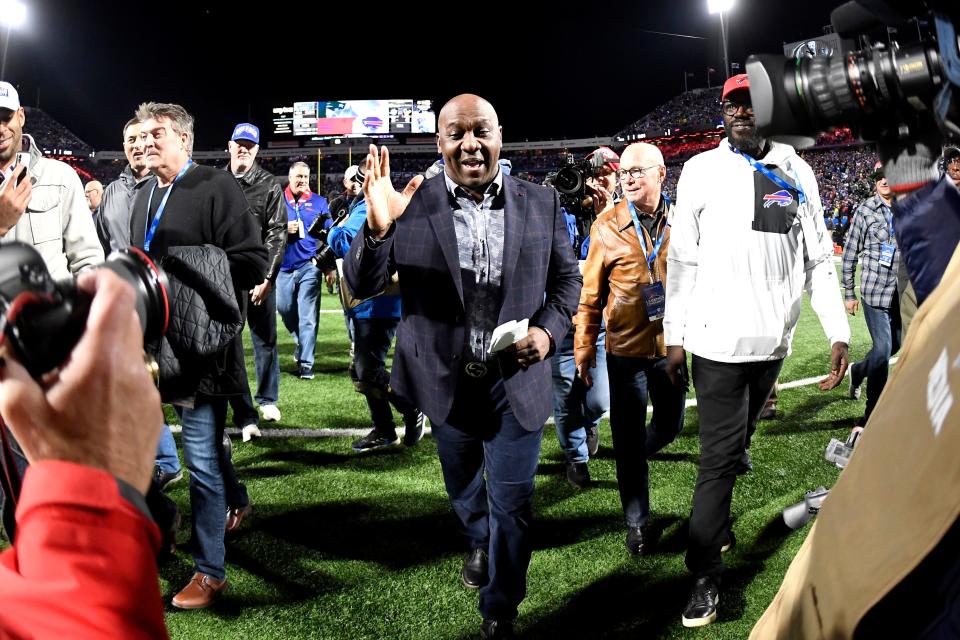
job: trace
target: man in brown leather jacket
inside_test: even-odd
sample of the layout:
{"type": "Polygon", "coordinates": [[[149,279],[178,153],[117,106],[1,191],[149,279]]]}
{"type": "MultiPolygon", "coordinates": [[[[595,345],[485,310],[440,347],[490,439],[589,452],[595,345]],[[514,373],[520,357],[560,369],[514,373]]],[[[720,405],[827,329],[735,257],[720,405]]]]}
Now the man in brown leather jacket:
{"type": "Polygon", "coordinates": [[[666,262],[671,204],[661,190],[666,171],[661,153],[654,145],[639,143],[628,146],[621,156],[619,174],[624,200],[598,217],[592,227],[589,251],[583,270],[583,283],[576,323],[575,358],[579,375],[590,385],[589,369],[597,357],[596,339],[603,319],[606,327],[606,347],[610,392],[610,419],[617,469],[617,479],[627,527],[626,547],[632,555],[649,551],[649,487],[647,457],[670,443],[683,427],[684,393],[672,385],[665,372],[665,354],[662,321],[665,300],[666,262]],[[646,426],[648,397],[653,403],[653,420],[646,426]]]}

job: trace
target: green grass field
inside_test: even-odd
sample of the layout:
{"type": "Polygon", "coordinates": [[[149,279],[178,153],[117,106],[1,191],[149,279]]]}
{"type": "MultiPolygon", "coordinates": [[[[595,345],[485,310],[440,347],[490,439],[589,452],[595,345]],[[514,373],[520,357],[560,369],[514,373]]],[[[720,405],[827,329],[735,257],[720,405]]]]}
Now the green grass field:
{"type": "MultiPolygon", "coordinates": [[[[359,455],[350,451],[351,438],[259,439],[245,444],[234,438],[234,459],[240,479],[247,485],[255,511],[240,533],[226,543],[230,588],[213,609],[181,612],[167,605],[167,622],[172,638],[474,639],[479,623],[476,592],[464,590],[457,575],[466,552],[445,495],[435,445],[429,435],[417,446],[359,455]]],[[[589,463],[595,487],[579,492],[565,483],[563,458],[551,425],[545,430],[536,486],[534,552],[529,572],[528,595],[520,609],[517,632],[527,638],[745,638],[773,596],[808,529],[788,534],[780,524],[780,510],[817,485],[832,486],[839,471],[823,460],[823,450],[831,437],[845,438],[864,403],[847,400],[846,385],[824,394],[813,385],[781,391],[778,419],[761,423],[751,448],[755,470],[737,481],[732,507],[738,544],[725,558],[727,567],[717,623],[701,631],[683,629],[679,620],[690,583],[683,562],[687,522],[698,461],[697,409],[687,410],[685,430],[672,445],[651,461],[651,508],[662,539],[652,555],[632,558],[626,550],[608,425],[601,425],[601,452],[589,463]]],[[[302,382],[295,375],[291,341],[281,325],[281,428],[368,428],[364,399],[354,391],[346,373],[349,347],[341,314],[321,313],[315,380],[302,382]]],[[[806,301],[791,354],[782,370],[781,383],[826,374],[830,347],[806,301]]],[[[185,514],[178,553],[161,567],[161,589],[166,602],[190,577],[188,488],[184,480],[169,492],[185,514]]],[[[861,314],[852,319],[851,361],[863,357],[871,344],[861,314]]],[[[323,294],[322,309],[339,309],[336,298],[323,294]]]]}

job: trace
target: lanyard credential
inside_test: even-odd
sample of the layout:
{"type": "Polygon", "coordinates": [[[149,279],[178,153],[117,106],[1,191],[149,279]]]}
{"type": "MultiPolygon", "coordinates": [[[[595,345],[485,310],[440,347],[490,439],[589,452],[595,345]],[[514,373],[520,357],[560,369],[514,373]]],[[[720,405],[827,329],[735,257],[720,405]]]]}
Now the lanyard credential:
{"type": "MultiPolygon", "coordinates": [[[[192,159],[189,159],[186,164],[180,171],[174,179],[161,200],[153,220],[149,225],[146,231],[144,243],[144,250],[149,252],[153,238],[161,220],[167,200],[175,185],[180,180],[193,164],[192,159]]],[[[152,188],[148,199],[147,214],[149,217],[153,196],[157,187],[156,182],[152,188]]]]}
{"type": "Polygon", "coordinates": [[[731,150],[735,153],[741,156],[757,171],[772,181],[780,187],[784,189],[795,191],[798,193],[799,204],[803,205],[806,201],[806,197],[804,192],[800,186],[798,179],[796,185],[792,185],[787,182],[765,167],[764,165],[748,155],[731,146],[731,150]]]}
{"type": "MultiPolygon", "coordinates": [[[[652,250],[649,255],[644,255],[648,264],[648,269],[652,279],[653,270],[653,266],[665,236],[666,228],[670,223],[664,219],[663,227],[659,236],[654,243],[652,250]]],[[[630,211],[638,238],[640,249],[642,254],[646,254],[645,248],[646,244],[641,228],[641,225],[635,207],[631,202],[627,201],[627,204],[630,211]]]]}

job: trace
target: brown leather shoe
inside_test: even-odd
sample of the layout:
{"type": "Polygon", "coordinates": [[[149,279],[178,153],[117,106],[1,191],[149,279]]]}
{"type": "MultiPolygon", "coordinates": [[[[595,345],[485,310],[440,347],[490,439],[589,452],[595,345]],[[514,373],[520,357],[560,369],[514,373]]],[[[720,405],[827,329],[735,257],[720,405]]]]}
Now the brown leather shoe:
{"type": "Polygon", "coordinates": [[[172,598],[172,606],[183,609],[199,609],[208,607],[212,604],[216,595],[227,588],[227,580],[218,581],[203,573],[196,572],[189,583],[178,593],[172,598]]]}
{"type": "Polygon", "coordinates": [[[243,507],[232,508],[228,509],[226,522],[225,533],[229,534],[237,531],[240,527],[245,518],[249,516],[252,512],[252,506],[249,504],[243,507]]]}

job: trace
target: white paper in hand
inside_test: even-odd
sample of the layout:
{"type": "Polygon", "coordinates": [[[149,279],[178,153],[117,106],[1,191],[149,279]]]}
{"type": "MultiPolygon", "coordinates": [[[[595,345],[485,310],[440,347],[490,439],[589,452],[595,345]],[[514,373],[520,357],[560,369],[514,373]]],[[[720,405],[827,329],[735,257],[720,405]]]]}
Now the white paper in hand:
{"type": "Polygon", "coordinates": [[[491,341],[490,353],[494,353],[502,350],[517,342],[527,336],[529,319],[518,321],[511,320],[499,326],[494,330],[491,341]]]}

